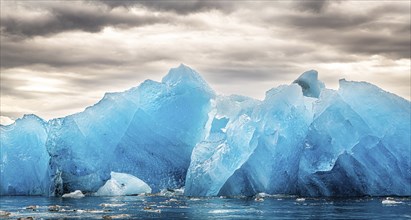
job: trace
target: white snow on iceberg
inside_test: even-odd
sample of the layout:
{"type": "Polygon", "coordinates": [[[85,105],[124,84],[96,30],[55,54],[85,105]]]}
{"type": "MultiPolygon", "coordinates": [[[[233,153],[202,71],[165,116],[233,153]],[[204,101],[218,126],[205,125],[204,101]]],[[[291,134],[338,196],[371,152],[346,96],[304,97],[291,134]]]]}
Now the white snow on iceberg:
{"type": "Polygon", "coordinates": [[[151,193],[152,189],[144,182],[138,178],[130,174],[122,173],[111,172],[111,178],[100,188],[98,190],[94,195],[97,196],[114,196],[131,195],[135,195],[145,193],[151,193]]]}
{"type": "Polygon", "coordinates": [[[76,190],[76,191],[62,195],[62,198],[82,198],[86,196],[79,190],[76,190]]]}

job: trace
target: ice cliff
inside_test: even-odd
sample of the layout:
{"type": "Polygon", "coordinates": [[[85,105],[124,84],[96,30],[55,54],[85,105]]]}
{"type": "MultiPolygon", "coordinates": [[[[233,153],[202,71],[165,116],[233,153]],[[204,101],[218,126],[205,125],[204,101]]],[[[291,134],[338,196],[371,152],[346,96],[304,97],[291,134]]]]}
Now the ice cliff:
{"type": "Polygon", "coordinates": [[[341,79],[338,91],[329,89],[318,79],[318,73],[313,70],[304,73],[290,85],[283,85],[267,91],[264,101],[235,95],[229,96],[216,95],[198,73],[186,66],[182,65],[173,69],[159,82],[148,80],[136,87],[124,92],[108,94],[98,103],[79,113],[47,122],[33,115],[26,116],[11,125],[1,127],[0,195],[60,195],[77,190],[90,194],[109,188],[119,194],[124,194],[120,186],[132,186],[132,192],[158,192],[162,189],[185,187],[185,194],[190,196],[253,195],[262,192],[272,194],[294,194],[304,196],[318,196],[411,195],[411,102],[365,82],[352,82],[341,79]],[[113,174],[120,173],[126,176],[120,185],[113,174]]]}

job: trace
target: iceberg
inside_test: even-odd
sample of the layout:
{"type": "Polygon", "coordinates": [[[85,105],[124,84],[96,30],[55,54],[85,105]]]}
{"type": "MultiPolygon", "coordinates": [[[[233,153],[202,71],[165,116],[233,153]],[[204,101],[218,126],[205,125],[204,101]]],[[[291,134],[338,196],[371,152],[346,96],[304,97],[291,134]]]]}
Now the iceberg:
{"type": "MultiPolygon", "coordinates": [[[[186,178],[186,195],[215,196],[232,196],[239,195],[252,196],[259,193],[278,194],[292,194],[306,197],[315,196],[354,196],[411,195],[411,174],[410,170],[411,140],[411,107],[410,102],[395,95],[386,92],[373,85],[363,82],[349,82],[341,79],[339,91],[328,89],[318,78],[318,72],[308,70],[290,85],[284,85],[268,91],[264,100],[249,108],[231,104],[231,107],[219,107],[231,102],[217,102],[216,111],[224,109],[227,114],[236,109],[235,112],[245,112],[237,117],[226,117],[226,128],[218,130],[211,129],[207,139],[196,146],[193,151],[191,163],[186,178]],[[239,123],[246,118],[246,123],[239,123]],[[228,126],[237,123],[234,127],[228,126]],[[240,140],[236,142],[227,140],[240,140]]],[[[224,112],[214,119],[220,122],[224,112]]]]}
{"type": "Polygon", "coordinates": [[[49,163],[50,157],[47,151],[45,144],[47,137],[48,126],[46,122],[34,115],[27,115],[22,118],[17,120],[13,124],[6,126],[0,125],[1,133],[0,150],[1,154],[0,173],[0,195],[49,195],[49,189],[51,184],[50,177],[50,170],[49,163]]]}
{"type": "Polygon", "coordinates": [[[177,68],[171,69],[161,82],[147,80],[138,86],[122,93],[106,94],[101,101],[83,112],[50,121],[50,129],[46,145],[51,158],[50,162],[54,173],[61,173],[61,189],[54,189],[58,192],[72,191],[78,189],[84,192],[96,192],[110,177],[110,172],[114,171],[137,176],[151,187],[155,193],[164,188],[181,188],[184,184],[186,172],[189,165],[192,149],[205,135],[205,125],[208,120],[208,113],[211,107],[211,99],[215,96],[214,92],[201,77],[198,73],[184,65],[181,65],[177,68]]]}
{"type": "Polygon", "coordinates": [[[152,189],[144,182],[138,178],[129,174],[121,173],[111,172],[111,178],[100,188],[98,190],[94,195],[97,196],[114,196],[131,195],[135,195],[145,193],[151,193],[152,189]]]}
{"type": "Polygon", "coordinates": [[[338,90],[328,89],[318,78],[318,73],[314,70],[307,71],[290,84],[282,85],[267,91],[264,100],[235,95],[217,95],[195,70],[183,65],[170,70],[161,82],[147,80],[138,86],[123,92],[105,94],[101,101],[81,112],[61,118],[45,121],[34,115],[28,115],[7,126],[1,125],[0,195],[33,195],[56,196],[79,190],[87,194],[98,195],[126,195],[150,192],[164,194],[169,194],[167,189],[184,189],[184,196],[250,196],[268,194],[291,194],[306,198],[314,196],[385,196],[390,195],[411,196],[411,102],[396,95],[386,92],[369,83],[340,80],[338,90]]]}
{"type": "MultiPolygon", "coordinates": [[[[195,147],[186,181],[186,195],[216,196],[221,195],[244,195],[251,196],[261,192],[272,194],[287,191],[285,187],[291,179],[296,179],[296,173],[297,169],[294,165],[299,162],[296,157],[299,153],[299,144],[305,136],[305,132],[308,128],[308,121],[312,115],[306,109],[303,93],[298,85],[294,84],[289,86],[281,86],[267,92],[266,97],[262,102],[245,99],[242,105],[237,104],[236,117],[231,116],[225,133],[221,134],[223,141],[215,142],[209,140],[195,147]],[[205,147],[210,149],[210,143],[214,144],[213,148],[207,151],[215,153],[210,157],[199,160],[198,154],[205,156],[204,149],[199,154],[195,151],[205,147]],[[215,178],[213,181],[198,178],[203,176],[215,178]]],[[[236,108],[222,108],[229,112],[236,108]]],[[[215,133],[209,137],[217,136],[220,132],[215,133]]],[[[225,105],[227,101],[220,102],[225,105]]]]}
{"type": "Polygon", "coordinates": [[[307,136],[307,143],[313,147],[305,150],[304,155],[300,163],[301,174],[299,178],[300,184],[300,193],[309,196],[359,196],[370,195],[374,196],[395,195],[411,195],[411,171],[411,107],[410,102],[395,95],[386,92],[373,85],[363,82],[349,82],[345,80],[340,80],[340,87],[338,91],[328,93],[334,93],[333,98],[324,97],[324,100],[328,100],[328,106],[322,113],[318,113],[317,119],[311,124],[312,128],[307,136]]]}

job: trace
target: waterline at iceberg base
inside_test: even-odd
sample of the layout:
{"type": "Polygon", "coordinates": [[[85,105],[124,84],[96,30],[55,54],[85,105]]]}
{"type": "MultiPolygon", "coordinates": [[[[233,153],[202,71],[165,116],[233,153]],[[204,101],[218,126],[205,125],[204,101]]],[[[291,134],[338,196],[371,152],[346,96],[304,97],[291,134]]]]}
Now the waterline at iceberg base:
{"type": "Polygon", "coordinates": [[[13,124],[1,127],[0,195],[33,195],[58,196],[79,190],[88,195],[110,194],[119,195],[136,192],[148,192],[157,193],[164,189],[185,188],[184,194],[188,196],[251,196],[259,193],[274,194],[289,194],[307,197],[330,196],[411,196],[411,102],[368,83],[340,80],[338,90],[327,89],[319,79],[316,71],[307,71],[289,85],[283,85],[267,91],[264,101],[236,95],[227,96],[217,95],[197,72],[184,65],[170,70],[161,82],[146,80],[140,85],[124,92],[106,94],[101,101],[79,113],[47,121],[33,115],[26,115],[13,124]]]}

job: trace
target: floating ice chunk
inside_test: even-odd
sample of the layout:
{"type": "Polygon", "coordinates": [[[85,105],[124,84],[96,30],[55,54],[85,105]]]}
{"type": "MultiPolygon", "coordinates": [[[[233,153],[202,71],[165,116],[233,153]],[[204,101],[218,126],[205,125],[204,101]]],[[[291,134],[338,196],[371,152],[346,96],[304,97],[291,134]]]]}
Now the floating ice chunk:
{"type": "Polygon", "coordinates": [[[256,197],[264,198],[267,197],[271,197],[273,196],[264,192],[263,192],[256,194],[255,198],[256,197]]]}
{"type": "Polygon", "coordinates": [[[126,205],[126,203],[119,203],[121,204],[116,203],[110,204],[112,203],[104,203],[100,204],[100,206],[105,207],[121,207],[126,205]]]}
{"type": "Polygon", "coordinates": [[[10,212],[0,210],[0,217],[8,217],[12,214],[10,212]]]}
{"type": "Polygon", "coordinates": [[[64,196],[61,197],[66,198],[82,198],[86,196],[79,190],[76,190],[76,191],[62,195],[64,196]]]}
{"type": "Polygon", "coordinates": [[[264,198],[262,197],[256,197],[254,200],[258,202],[260,202],[264,201],[264,198]]]}
{"type": "Polygon", "coordinates": [[[162,189],[158,194],[158,195],[163,196],[168,196],[166,197],[175,196],[182,196],[184,193],[184,187],[177,189],[162,189]]]}
{"type": "Polygon", "coordinates": [[[390,199],[384,199],[383,201],[382,199],[382,204],[385,205],[392,205],[401,204],[402,202],[401,201],[397,201],[390,199]]]}
{"type": "Polygon", "coordinates": [[[134,195],[144,193],[151,193],[151,188],[144,182],[138,178],[129,174],[121,173],[111,172],[111,178],[93,195],[98,196],[113,196],[130,195],[134,195]]]}

